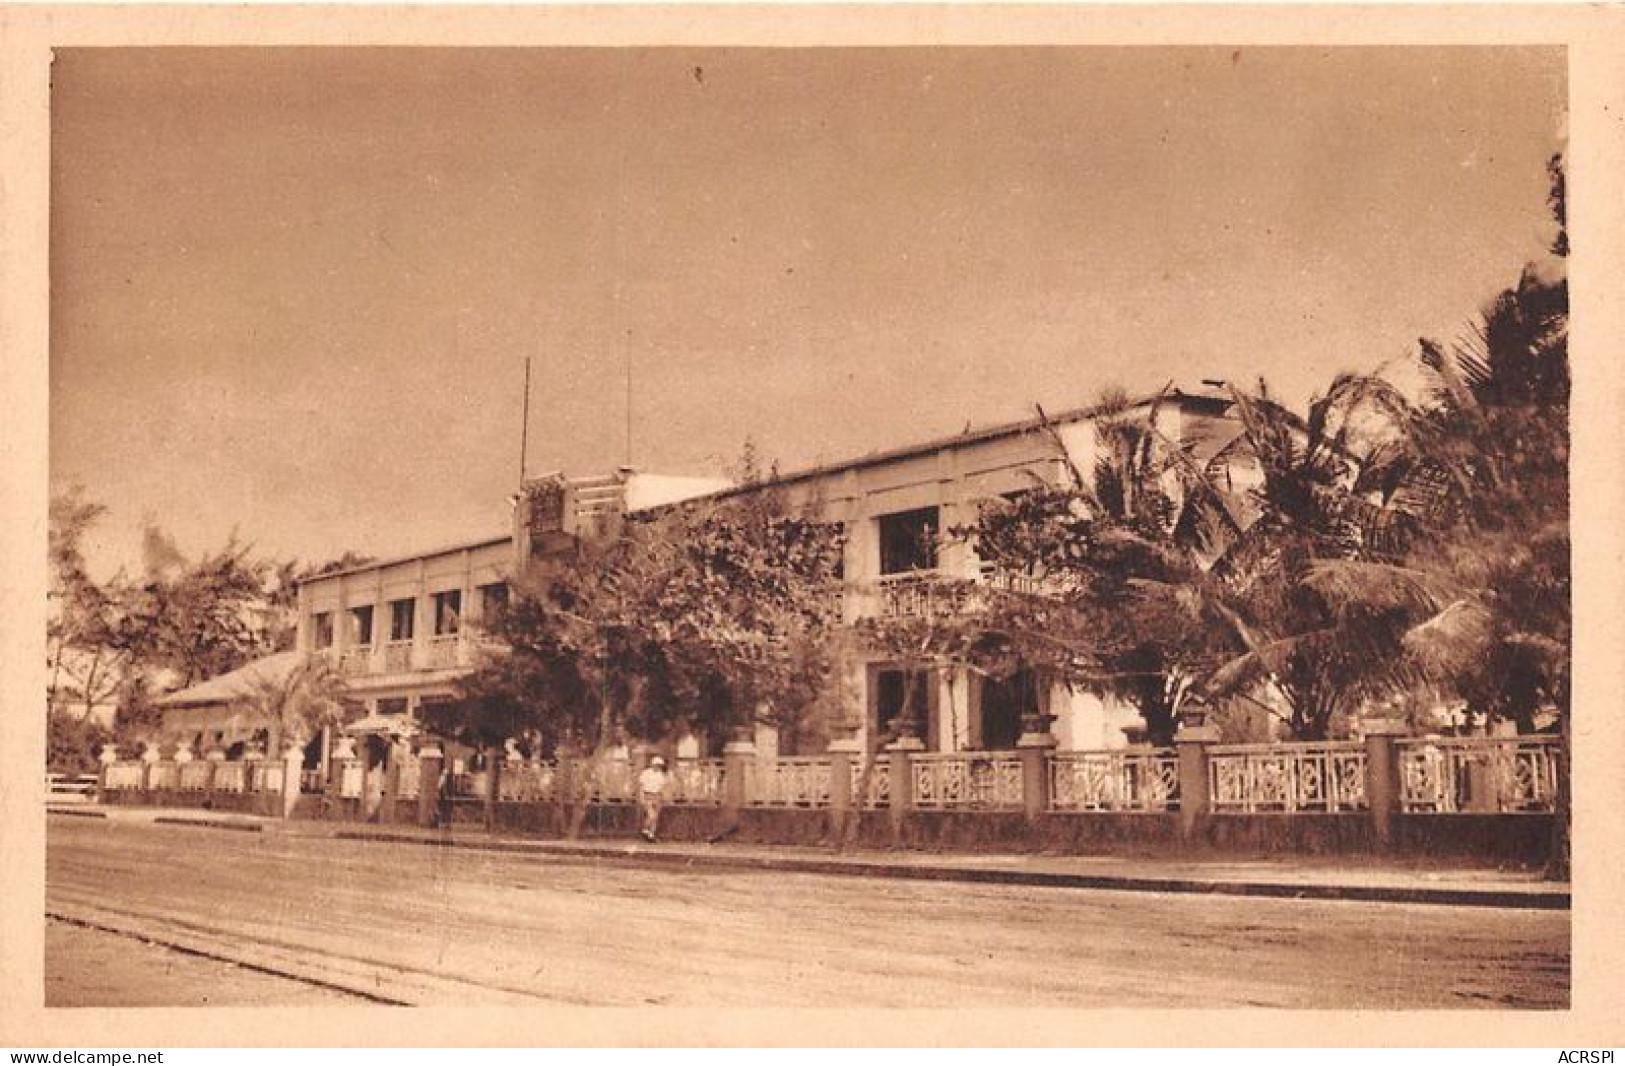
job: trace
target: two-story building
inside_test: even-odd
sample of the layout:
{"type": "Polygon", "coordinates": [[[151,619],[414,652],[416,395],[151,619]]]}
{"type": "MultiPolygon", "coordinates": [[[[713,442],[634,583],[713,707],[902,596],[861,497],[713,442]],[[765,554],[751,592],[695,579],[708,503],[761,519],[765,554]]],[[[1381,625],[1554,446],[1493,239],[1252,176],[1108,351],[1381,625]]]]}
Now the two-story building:
{"type": "MultiPolygon", "coordinates": [[[[165,715],[156,740],[163,748],[186,747],[201,756],[211,750],[240,751],[251,745],[277,747],[274,724],[258,720],[251,705],[257,690],[288,676],[304,660],[321,656],[342,676],[352,718],[414,723],[425,704],[451,698],[456,680],[476,665],[485,645],[481,626],[506,604],[510,578],[520,559],[561,547],[571,536],[607,533],[626,516],[718,491],[731,484],[723,479],[648,474],[624,468],[606,475],[565,478],[554,474],[532,479],[510,530],[481,539],[308,577],[298,582],[296,647],[158,699],[165,715]],[[534,502],[538,489],[554,490],[543,507],[534,502]]],[[[326,736],[312,746],[313,760],[332,740],[326,736]]]]}
{"type": "MultiPolygon", "coordinates": [[[[412,722],[425,704],[451,698],[456,680],[475,665],[483,649],[482,624],[507,601],[510,577],[528,559],[566,547],[577,536],[609,535],[627,517],[682,503],[771,488],[783,493],[789,505],[845,527],[843,619],[901,615],[930,610],[933,577],[997,581],[964,541],[941,534],[974,523],[982,502],[1069,477],[1068,469],[1093,472],[1099,454],[1098,411],[1081,408],[888,450],[775,477],[751,487],[735,488],[718,479],[667,477],[622,469],[608,476],[532,478],[515,499],[513,527],[500,535],[312,577],[299,584],[298,654],[326,657],[343,676],[357,716],[412,722]]],[[[821,733],[874,746],[909,702],[926,751],[1011,749],[1029,724],[1045,719],[1058,745],[1069,750],[1125,746],[1142,724],[1136,709],[1025,671],[999,682],[960,668],[915,669],[910,677],[903,664],[852,652],[836,671],[839,710],[821,733]]],[[[1154,413],[1160,434],[1203,461],[1241,433],[1228,396],[1217,391],[1172,391],[1111,414],[1154,413]]],[[[165,698],[188,715],[185,732],[209,735],[208,714],[191,690],[165,698]]],[[[772,730],[758,730],[757,749],[771,757],[781,746],[772,730]]],[[[1243,463],[1230,466],[1238,494],[1255,474],[1243,463]]],[[[229,719],[233,709],[221,704],[217,715],[229,719]]]]}
{"type": "MultiPolygon", "coordinates": [[[[1034,487],[1065,483],[1069,466],[1090,476],[1098,460],[1097,411],[1081,408],[889,450],[778,477],[764,485],[782,491],[792,508],[805,508],[845,527],[845,620],[938,610],[931,600],[932,579],[944,576],[974,581],[998,581],[963,539],[941,536],[951,529],[974,525],[981,502],[1034,487]]],[[[919,740],[931,751],[1000,750],[1014,747],[1027,721],[1048,718],[1054,739],[1066,750],[1123,747],[1143,724],[1136,708],[1024,672],[998,682],[962,668],[919,670],[909,679],[902,664],[854,655],[840,669],[842,721],[831,723],[830,733],[874,745],[910,699],[913,720],[924,728],[919,740]]],[[[1232,400],[1220,391],[1173,391],[1113,414],[1155,416],[1160,435],[1188,447],[1200,462],[1239,436],[1241,425],[1228,414],[1232,400]]],[[[1241,491],[1254,475],[1244,461],[1232,466],[1233,487],[1241,491]]],[[[757,749],[775,750],[774,738],[758,734],[757,749]]]]}
{"type": "Polygon", "coordinates": [[[482,626],[507,602],[510,578],[520,559],[561,546],[565,537],[606,533],[622,517],[717,491],[729,485],[725,480],[647,474],[624,468],[609,475],[566,478],[548,474],[527,484],[556,489],[547,506],[515,506],[514,528],[500,535],[306,579],[299,584],[298,649],[306,654],[327,657],[344,677],[349,696],[369,715],[418,717],[422,705],[452,697],[454,682],[476,664],[483,645],[482,626]]]}

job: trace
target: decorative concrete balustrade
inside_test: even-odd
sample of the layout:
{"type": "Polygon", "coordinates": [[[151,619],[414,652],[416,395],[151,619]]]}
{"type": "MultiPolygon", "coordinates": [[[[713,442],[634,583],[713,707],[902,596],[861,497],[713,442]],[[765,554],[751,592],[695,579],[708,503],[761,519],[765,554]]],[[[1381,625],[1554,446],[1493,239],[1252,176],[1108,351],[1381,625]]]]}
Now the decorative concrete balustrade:
{"type": "Polygon", "coordinates": [[[754,805],[783,807],[826,808],[831,804],[831,763],[827,757],[783,757],[775,759],[756,759],[749,764],[752,768],[748,778],[746,802],[754,805]]]}
{"type": "Polygon", "coordinates": [[[502,768],[498,782],[499,799],[506,802],[534,803],[551,801],[557,798],[557,769],[555,763],[539,761],[508,762],[502,768]]]}
{"type": "MultiPolygon", "coordinates": [[[[1537,818],[1555,810],[1563,764],[1557,737],[1411,739],[1377,726],[1360,742],[1220,745],[1216,729],[1200,725],[1182,730],[1173,748],[1140,747],[1105,751],[1055,751],[1041,732],[1024,735],[1016,751],[928,753],[916,738],[904,737],[870,758],[855,740],[837,740],[823,755],[761,756],[747,739],[731,741],[720,759],[672,759],[665,800],[712,831],[745,817],[802,837],[829,831],[825,815],[863,810],[865,831],[928,841],[947,831],[967,840],[1054,840],[1195,841],[1235,847],[1387,847],[1397,842],[1430,853],[1460,829],[1467,847],[1492,850],[1511,838],[1501,853],[1532,855],[1546,832],[1537,818]],[[796,820],[797,813],[820,816],[816,823],[796,820]]],[[[297,749],[276,760],[103,760],[100,789],[105,799],[147,793],[155,802],[280,811],[287,817],[304,801],[320,816],[440,824],[483,807],[488,825],[496,825],[497,808],[560,807],[580,802],[623,807],[634,803],[639,757],[523,759],[516,750],[477,773],[449,772],[441,750],[428,744],[420,754],[397,745],[383,764],[336,752],[323,771],[302,770],[297,749]]],[[[548,824],[537,816],[510,810],[524,824],[548,824]]]]}
{"type": "Polygon", "coordinates": [[[717,806],[723,801],[725,765],[723,759],[678,759],[672,769],[667,801],[677,805],[692,806],[717,806]]]}
{"type": "Polygon", "coordinates": [[[1558,786],[1559,748],[1555,738],[1496,738],[1404,739],[1396,743],[1400,781],[1400,806],[1403,811],[1417,813],[1520,813],[1549,811],[1554,808],[1558,786]]]}
{"type": "Polygon", "coordinates": [[[1049,809],[1056,811],[1108,812],[1161,812],[1178,809],[1180,785],[1177,753],[1172,749],[1136,748],[1117,751],[1084,752],[1056,751],[1049,758],[1050,778],[1049,809]]]}
{"type": "Polygon", "coordinates": [[[1315,811],[1334,812],[1366,810],[1369,806],[1366,792],[1367,754],[1361,742],[1343,743],[1213,746],[1208,753],[1210,803],[1214,811],[1243,813],[1315,811]]]}
{"type": "Polygon", "coordinates": [[[1024,806],[1023,766],[1019,752],[914,753],[909,758],[913,806],[918,809],[1019,810],[1024,806]]]}

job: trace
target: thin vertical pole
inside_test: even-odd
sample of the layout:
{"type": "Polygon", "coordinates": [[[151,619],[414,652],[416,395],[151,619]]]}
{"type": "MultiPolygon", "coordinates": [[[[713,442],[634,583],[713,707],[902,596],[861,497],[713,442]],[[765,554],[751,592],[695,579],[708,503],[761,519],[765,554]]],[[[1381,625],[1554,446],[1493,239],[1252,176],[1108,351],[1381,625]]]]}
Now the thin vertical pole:
{"type": "Polygon", "coordinates": [[[626,330],[625,353],[625,450],[624,466],[632,466],[632,410],[633,406],[632,385],[633,380],[631,330],[626,330]]]}
{"type": "Polygon", "coordinates": [[[528,448],[528,434],[531,360],[528,356],[525,361],[521,439],[521,452],[519,462],[519,486],[523,491],[526,469],[526,464],[528,448]]]}

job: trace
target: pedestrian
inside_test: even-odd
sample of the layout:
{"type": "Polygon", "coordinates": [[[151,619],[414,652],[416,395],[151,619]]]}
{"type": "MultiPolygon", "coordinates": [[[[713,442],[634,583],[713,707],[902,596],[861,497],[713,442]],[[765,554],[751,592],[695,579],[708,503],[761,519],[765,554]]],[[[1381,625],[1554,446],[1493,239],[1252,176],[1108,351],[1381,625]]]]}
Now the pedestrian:
{"type": "Polygon", "coordinates": [[[640,808],[642,819],[642,835],[647,842],[656,842],[659,818],[669,778],[665,768],[665,760],[656,755],[638,777],[638,788],[640,808]]]}

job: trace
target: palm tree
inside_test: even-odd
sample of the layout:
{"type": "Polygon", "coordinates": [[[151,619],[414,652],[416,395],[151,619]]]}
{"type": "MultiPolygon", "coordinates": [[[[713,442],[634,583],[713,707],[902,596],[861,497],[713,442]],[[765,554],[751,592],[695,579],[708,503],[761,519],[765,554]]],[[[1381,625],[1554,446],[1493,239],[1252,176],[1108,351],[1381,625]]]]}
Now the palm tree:
{"type": "Polygon", "coordinates": [[[1325,560],[1313,567],[1307,582],[1346,615],[1386,607],[1407,619],[1397,650],[1420,677],[1454,691],[1479,713],[1516,722],[1520,731],[1531,731],[1540,707],[1568,705],[1571,635],[1568,506],[1566,281],[1530,267],[1515,285],[1491,300],[1468,331],[1449,347],[1423,339],[1418,360],[1430,384],[1420,404],[1389,406],[1396,434],[1373,475],[1391,487],[1390,505],[1410,530],[1394,554],[1381,560],[1325,560]]]}
{"type": "Polygon", "coordinates": [[[342,679],[324,659],[312,657],[300,660],[286,673],[263,672],[252,681],[244,700],[253,718],[263,723],[284,748],[306,743],[322,728],[343,724],[345,713],[342,679]]]}
{"type": "Polygon", "coordinates": [[[1257,515],[1214,561],[1209,588],[1211,613],[1222,619],[1240,650],[1209,675],[1202,689],[1209,698],[1245,697],[1262,687],[1274,692],[1288,709],[1287,720],[1294,735],[1302,739],[1324,739],[1339,717],[1352,713],[1368,698],[1412,683],[1389,651],[1404,619],[1402,605],[1373,599],[1355,606],[1329,598],[1315,579],[1329,563],[1342,564],[1344,574],[1395,561],[1411,527],[1381,476],[1394,444],[1384,416],[1401,400],[1391,386],[1369,376],[1339,375],[1325,393],[1312,398],[1303,418],[1268,397],[1262,385],[1255,396],[1230,389],[1242,432],[1214,457],[1205,473],[1211,480],[1222,466],[1250,465],[1258,483],[1250,490],[1257,515]]]}

